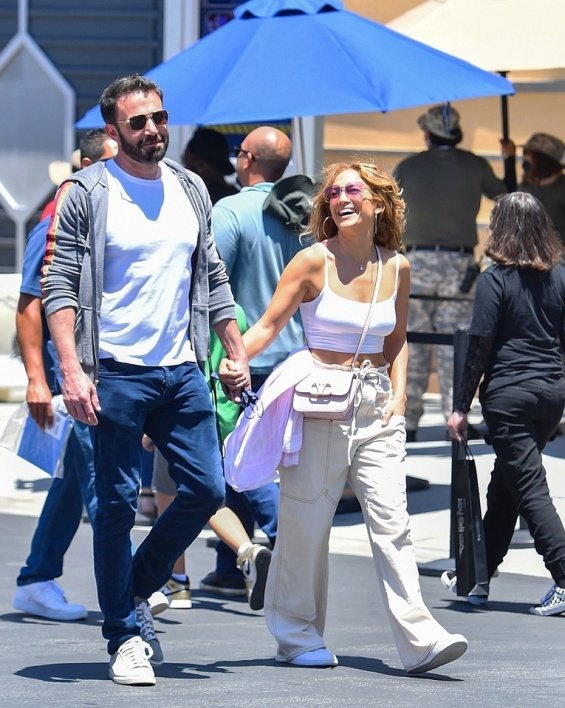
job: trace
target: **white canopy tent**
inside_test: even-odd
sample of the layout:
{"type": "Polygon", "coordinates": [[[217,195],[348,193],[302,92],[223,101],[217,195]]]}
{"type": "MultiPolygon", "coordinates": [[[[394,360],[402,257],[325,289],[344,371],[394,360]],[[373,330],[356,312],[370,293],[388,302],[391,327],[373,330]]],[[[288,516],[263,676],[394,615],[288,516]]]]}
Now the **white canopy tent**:
{"type": "MultiPolygon", "coordinates": [[[[398,17],[387,25],[391,29],[472,63],[484,69],[505,75],[509,72],[525,72],[565,69],[565,43],[563,39],[565,24],[565,0],[472,0],[427,0],[415,8],[398,17]]],[[[515,73],[510,76],[518,92],[525,90],[540,90],[542,83],[529,79],[523,84],[515,73]]],[[[545,76],[545,88],[552,84],[553,90],[563,90],[564,84],[559,76],[545,76]]],[[[508,121],[506,109],[507,98],[502,96],[503,137],[508,138],[508,121]]]]}

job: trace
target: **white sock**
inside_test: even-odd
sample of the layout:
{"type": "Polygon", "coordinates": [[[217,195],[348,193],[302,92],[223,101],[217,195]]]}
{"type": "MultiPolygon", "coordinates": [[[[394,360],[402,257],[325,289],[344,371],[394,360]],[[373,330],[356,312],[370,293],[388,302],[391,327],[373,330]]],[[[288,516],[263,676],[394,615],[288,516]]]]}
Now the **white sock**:
{"type": "Polygon", "coordinates": [[[183,583],[189,582],[188,581],[188,577],[186,574],[172,573],[171,578],[178,582],[183,583]]]}

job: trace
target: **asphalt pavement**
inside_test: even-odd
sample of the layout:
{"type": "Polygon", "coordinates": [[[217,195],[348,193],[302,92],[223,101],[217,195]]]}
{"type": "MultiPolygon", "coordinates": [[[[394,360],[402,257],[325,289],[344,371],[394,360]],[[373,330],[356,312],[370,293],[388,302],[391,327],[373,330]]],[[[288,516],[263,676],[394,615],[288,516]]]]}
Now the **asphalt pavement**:
{"type": "MultiPolygon", "coordinates": [[[[228,707],[238,704],[249,708],[299,706],[502,706],[561,707],[565,693],[565,616],[537,617],[528,612],[550,586],[549,576],[532,548],[513,548],[492,583],[490,601],[485,608],[473,608],[444,591],[437,576],[438,566],[449,566],[449,444],[445,439],[435,402],[430,398],[419,442],[409,446],[407,471],[424,489],[409,492],[413,539],[420,564],[422,593],[434,616],[450,631],[463,633],[469,640],[469,651],[456,662],[419,677],[409,677],[402,669],[378,590],[360,512],[337,514],[331,536],[329,607],[325,639],[340,661],[336,669],[307,669],[280,665],[274,661],[274,642],[265,625],[262,612],[252,612],[243,600],[214,597],[194,589],[192,610],[169,610],[154,620],[165,655],[165,665],[156,668],[156,687],[124,687],[110,682],[93,576],[90,525],[82,524],[67,555],[62,583],[70,601],[85,603],[90,611],[86,621],[66,623],[25,616],[11,608],[16,576],[28,552],[29,543],[49,482],[44,474],[0,449],[0,532],[4,541],[0,547],[0,625],[3,642],[2,693],[7,706],[83,706],[178,705],[228,707]]],[[[546,461],[551,492],[563,518],[565,510],[565,440],[562,436],[548,446],[546,461]]],[[[212,532],[205,530],[186,555],[193,586],[214,567],[214,552],[206,543],[212,532]]],[[[483,442],[473,443],[483,495],[493,451],[483,442]]],[[[0,405],[0,425],[14,407],[0,405]]],[[[135,528],[134,539],[138,544],[148,529],[135,528]]]]}

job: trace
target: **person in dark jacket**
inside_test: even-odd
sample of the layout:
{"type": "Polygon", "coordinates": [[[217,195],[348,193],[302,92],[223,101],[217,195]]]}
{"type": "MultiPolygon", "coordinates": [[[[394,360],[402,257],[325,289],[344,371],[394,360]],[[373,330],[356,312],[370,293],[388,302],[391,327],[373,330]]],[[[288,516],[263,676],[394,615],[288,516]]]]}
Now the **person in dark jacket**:
{"type": "MultiPolygon", "coordinates": [[[[402,161],[395,169],[395,175],[402,189],[407,209],[405,242],[406,254],[411,266],[411,296],[408,326],[408,332],[451,333],[458,327],[469,325],[472,307],[464,283],[466,274],[475,264],[475,249],[478,244],[476,221],[483,195],[491,200],[508,191],[504,182],[497,178],[486,159],[458,146],[463,139],[459,112],[448,103],[431,108],[418,118],[418,124],[423,131],[427,149],[402,161]]],[[[431,351],[435,348],[442,411],[447,421],[452,407],[453,359],[451,348],[413,342],[409,346],[409,353],[406,421],[408,442],[416,441],[419,422],[423,412],[423,396],[427,388],[431,367],[431,351]]],[[[470,434],[478,438],[478,431],[469,429],[470,434]]]]}
{"type": "MultiPolygon", "coordinates": [[[[447,426],[453,440],[464,441],[467,430],[467,414],[481,376],[480,401],[496,457],[488,489],[484,528],[488,573],[491,578],[506,555],[519,514],[526,520],[537,551],[541,555],[554,583],[539,605],[531,608],[533,614],[547,616],[565,612],[565,530],[550,496],[541,453],[559,424],[565,406],[565,387],[560,348],[565,346],[565,268],[560,262],[562,247],[558,234],[541,203],[529,193],[515,192],[501,198],[492,210],[489,239],[485,252],[495,263],[479,276],[463,379],[447,426]]],[[[457,593],[456,576],[444,572],[442,583],[457,593]]]]}

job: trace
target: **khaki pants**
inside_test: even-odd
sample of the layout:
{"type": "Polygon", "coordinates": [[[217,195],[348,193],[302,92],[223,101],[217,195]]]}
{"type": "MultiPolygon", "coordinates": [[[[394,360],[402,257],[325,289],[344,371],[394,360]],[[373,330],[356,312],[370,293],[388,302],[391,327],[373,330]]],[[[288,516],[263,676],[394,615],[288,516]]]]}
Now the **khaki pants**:
{"type": "Polygon", "coordinates": [[[409,667],[416,663],[446,631],[434,620],[422,600],[414,551],[410,538],[406,499],[405,474],[402,463],[405,456],[405,426],[403,416],[394,416],[386,428],[381,426],[382,410],[390,395],[390,381],[383,370],[370,369],[363,380],[359,404],[352,422],[341,422],[305,418],[299,465],[281,470],[281,491],[278,535],[268,577],[265,600],[265,616],[268,627],[278,643],[277,659],[289,660],[300,654],[325,646],[323,635],[326,616],[328,580],[328,542],[335,509],[347,479],[360,502],[367,527],[379,583],[396,643],[404,666],[409,667]]]}
{"type": "MultiPolygon", "coordinates": [[[[431,252],[414,250],[406,254],[411,266],[411,295],[423,295],[449,298],[445,300],[431,300],[412,298],[409,303],[408,332],[442,333],[453,334],[458,327],[468,327],[471,319],[472,302],[464,300],[455,300],[450,298],[469,298],[474,291],[467,295],[460,294],[460,287],[469,264],[473,262],[473,256],[464,253],[452,252],[431,252]]],[[[436,345],[409,343],[409,353],[407,394],[406,425],[408,430],[417,430],[423,411],[423,396],[428,386],[431,367],[431,352],[435,348],[438,379],[440,387],[442,411],[447,421],[452,411],[453,383],[453,347],[446,345],[436,345]]]]}

